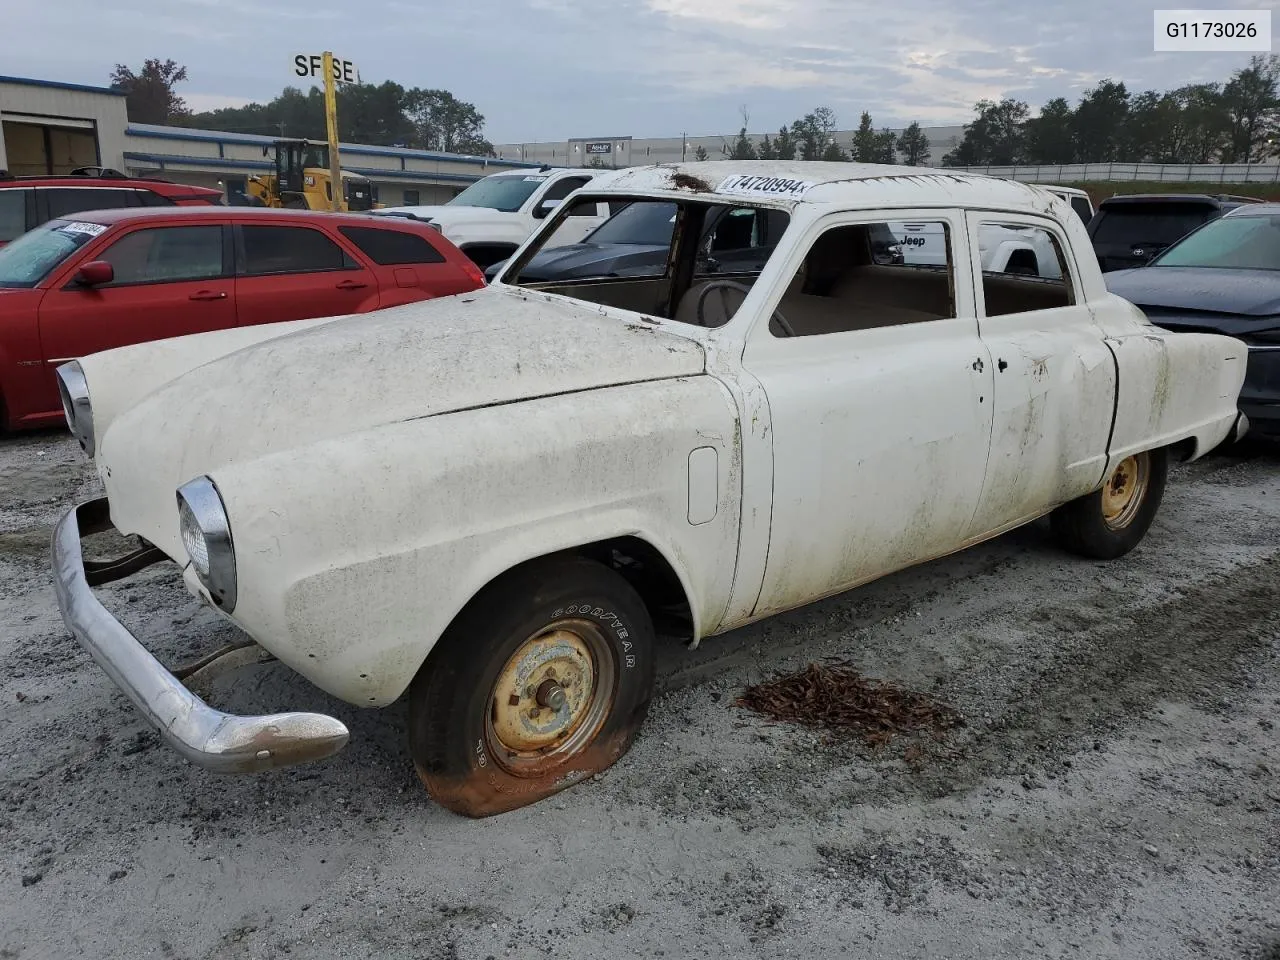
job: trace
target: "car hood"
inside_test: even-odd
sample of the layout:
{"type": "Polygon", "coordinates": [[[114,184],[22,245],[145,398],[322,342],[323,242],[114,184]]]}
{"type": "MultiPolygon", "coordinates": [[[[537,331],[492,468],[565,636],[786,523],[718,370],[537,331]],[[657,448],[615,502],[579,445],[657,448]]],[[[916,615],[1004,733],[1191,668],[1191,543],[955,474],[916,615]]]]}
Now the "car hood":
{"type": "Polygon", "coordinates": [[[525,280],[557,280],[592,276],[627,275],[629,271],[664,265],[669,245],[591,243],[587,242],[541,251],[532,258],[520,273],[525,280]]]}
{"type": "Polygon", "coordinates": [[[442,205],[438,206],[403,208],[419,220],[431,220],[442,225],[451,225],[485,221],[489,221],[497,217],[514,215],[510,212],[500,211],[492,208],[457,205],[442,205]]]}
{"type": "MultiPolygon", "coordinates": [[[[112,501],[112,517],[124,529],[145,534],[145,525],[133,521],[154,511],[153,503],[171,503],[175,487],[218,466],[406,420],[622,384],[702,374],[705,366],[701,344],[665,330],[661,324],[601,315],[598,307],[499,286],[471,293],[338,319],[240,349],[191,370],[155,390],[110,422],[98,445],[98,466],[112,501]]],[[[92,398],[95,377],[110,377],[111,367],[100,365],[88,384],[92,398]]]]}
{"type": "Polygon", "coordinates": [[[1152,266],[1111,272],[1103,275],[1108,290],[1142,308],[1164,312],[1188,311],[1249,316],[1268,316],[1280,314],[1280,271],[1193,267],[1152,266]]]}

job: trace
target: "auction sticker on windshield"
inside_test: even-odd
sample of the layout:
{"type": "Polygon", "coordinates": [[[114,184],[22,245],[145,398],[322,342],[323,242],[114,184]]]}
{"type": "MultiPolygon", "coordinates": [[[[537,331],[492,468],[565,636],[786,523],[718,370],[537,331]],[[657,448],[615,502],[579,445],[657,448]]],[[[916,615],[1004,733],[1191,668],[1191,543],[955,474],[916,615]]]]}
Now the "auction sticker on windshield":
{"type": "Polygon", "coordinates": [[[70,221],[56,227],[59,231],[67,233],[75,233],[95,237],[106,231],[107,227],[104,225],[90,222],[70,221]]]}
{"type": "Polygon", "coordinates": [[[799,199],[815,185],[813,182],[787,178],[763,176],[737,175],[725,178],[715,190],[719,193],[765,197],[781,197],[791,199],[799,199]]]}

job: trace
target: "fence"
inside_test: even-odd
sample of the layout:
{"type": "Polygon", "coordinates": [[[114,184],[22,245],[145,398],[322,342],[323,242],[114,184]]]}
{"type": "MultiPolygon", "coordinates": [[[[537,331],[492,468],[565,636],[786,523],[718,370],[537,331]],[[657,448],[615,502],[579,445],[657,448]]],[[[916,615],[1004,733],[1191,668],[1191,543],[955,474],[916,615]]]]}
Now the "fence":
{"type": "Polygon", "coordinates": [[[1066,183],[1093,181],[1131,181],[1221,183],[1280,183],[1280,164],[1162,164],[1117,162],[1113,163],[1057,164],[965,167],[957,169],[1027,182],[1066,183]]]}

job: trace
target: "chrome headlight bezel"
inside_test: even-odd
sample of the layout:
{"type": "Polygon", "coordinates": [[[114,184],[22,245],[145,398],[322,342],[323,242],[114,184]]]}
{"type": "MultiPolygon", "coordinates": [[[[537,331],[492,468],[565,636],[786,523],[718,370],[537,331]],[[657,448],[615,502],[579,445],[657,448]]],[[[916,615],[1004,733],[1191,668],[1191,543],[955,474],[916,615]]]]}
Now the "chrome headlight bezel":
{"type": "Polygon", "coordinates": [[[95,451],[95,441],[92,410],[86,377],[78,361],[73,360],[58,366],[55,371],[59,393],[68,427],[86,454],[93,458],[95,451]]]}
{"type": "Polygon", "coordinates": [[[237,583],[234,544],[224,503],[215,483],[207,476],[201,476],[179,487],[176,493],[178,508],[180,537],[197,576],[218,608],[228,613],[235,609],[237,598],[237,583]],[[193,549],[195,536],[203,546],[204,562],[199,562],[199,549],[193,549]]]}

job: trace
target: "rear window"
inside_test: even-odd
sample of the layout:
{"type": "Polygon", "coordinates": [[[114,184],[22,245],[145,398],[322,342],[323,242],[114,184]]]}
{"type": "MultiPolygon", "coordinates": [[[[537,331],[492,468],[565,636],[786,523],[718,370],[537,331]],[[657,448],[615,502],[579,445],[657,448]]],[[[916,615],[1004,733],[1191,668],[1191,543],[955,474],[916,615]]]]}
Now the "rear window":
{"type": "Polygon", "coordinates": [[[103,209],[135,207],[140,205],[136,197],[137,191],[130,189],[110,188],[53,187],[41,190],[48,205],[48,216],[53,219],[84,211],[103,209]]]}
{"type": "Polygon", "coordinates": [[[0,193],[0,243],[12,241],[26,232],[26,199],[28,191],[24,189],[2,189],[0,193]]]}
{"type": "Polygon", "coordinates": [[[412,233],[368,227],[350,227],[344,226],[339,228],[341,233],[378,265],[426,264],[445,262],[445,257],[436,250],[426,238],[412,233]]]}
{"type": "Polygon", "coordinates": [[[1202,205],[1170,203],[1166,204],[1119,204],[1102,208],[1099,214],[1099,222],[1093,237],[1094,243],[1116,243],[1130,245],[1169,245],[1206,221],[1214,211],[1202,205]]]}
{"type": "Polygon", "coordinates": [[[242,231],[246,275],[261,275],[331,271],[351,268],[357,266],[342,249],[323,232],[310,228],[296,227],[244,225],[242,231]]]}

